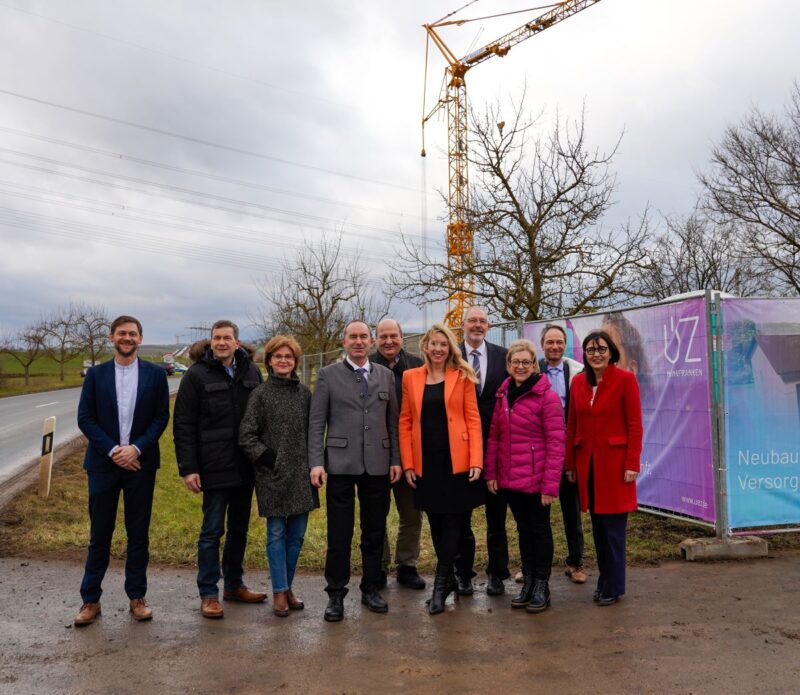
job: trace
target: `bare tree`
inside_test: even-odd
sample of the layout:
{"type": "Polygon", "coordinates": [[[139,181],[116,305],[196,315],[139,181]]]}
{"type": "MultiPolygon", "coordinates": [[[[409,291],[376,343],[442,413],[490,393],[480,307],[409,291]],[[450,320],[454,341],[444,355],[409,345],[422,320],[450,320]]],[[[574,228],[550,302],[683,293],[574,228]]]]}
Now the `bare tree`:
{"type": "Polygon", "coordinates": [[[610,165],[617,146],[605,154],[587,144],[583,114],[575,124],[563,125],[559,118],[547,137],[531,141],[531,130],[536,123],[524,114],[524,98],[514,110],[512,123],[501,122],[497,106],[489,109],[484,116],[471,115],[473,141],[469,161],[475,176],[470,195],[470,221],[474,234],[473,256],[465,263],[463,272],[450,268],[444,255],[433,256],[404,238],[405,252],[395,265],[392,281],[406,297],[418,302],[444,300],[450,286],[456,285],[464,278],[473,280],[475,300],[506,320],[535,320],[560,315],[567,315],[626,304],[640,293],[633,278],[650,264],[645,244],[648,231],[647,210],[639,221],[612,230],[601,223],[611,204],[616,181],[610,165]]]}
{"type": "Polygon", "coordinates": [[[81,354],[83,350],[83,346],[78,336],[78,311],[74,303],[70,302],[67,305],[60,307],[41,320],[45,336],[48,356],[60,365],[60,381],[65,381],[65,364],[81,354]]]}
{"type": "Polygon", "coordinates": [[[653,265],[639,276],[642,293],[657,299],[664,299],[673,295],[699,290],[711,289],[725,291],[740,297],[771,293],[772,287],[769,270],[760,260],[751,257],[744,241],[741,226],[732,221],[717,223],[709,219],[701,210],[697,210],[685,217],[674,216],[666,218],[667,231],[657,238],[651,252],[653,265]]]}
{"type": "Polygon", "coordinates": [[[24,373],[25,386],[29,385],[30,379],[30,368],[35,360],[45,354],[46,349],[44,329],[40,322],[22,329],[12,336],[4,338],[0,343],[0,352],[8,355],[21,365],[24,373]]]}
{"type": "Polygon", "coordinates": [[[722,222],[732,221],[743,226],[745,243],[751,254],[763,260],[772,271],[779,291],[792,294],[800,293],[800,86],[795,84],[783,118],[753,109],[740,124],[728,127],[721,141],[712,151],[712,171],[699,177],[705,193],[705,207],[713,218],[722,222]]]}
{"type": "Polygon", "coordinates": [[[106,309],[103,305],[91,305],[80,302],[74,304],[75,316],[75,337],[83,352],[94,366],[100,356],[107,348],[109,344],[109,332],[110,322],[106,309]]]}
{"type": "Polygon", "coordinates": [[[392,299],[370,281],[357,256],[345,256],[342,250],[342,237],[340,233],[332,239],[324,237],[314,244],[304,247],[295,257],[284,259],[284,271],[276,280],[264,279],[255,288],[267,304],[254,321],[265,337],[280,333],[289,333],[297,339],[305,353],[316,353],[333,351],[340,345],[342,332],[347,321],[360,317],[373,324],[387,313],[392,299]]]}

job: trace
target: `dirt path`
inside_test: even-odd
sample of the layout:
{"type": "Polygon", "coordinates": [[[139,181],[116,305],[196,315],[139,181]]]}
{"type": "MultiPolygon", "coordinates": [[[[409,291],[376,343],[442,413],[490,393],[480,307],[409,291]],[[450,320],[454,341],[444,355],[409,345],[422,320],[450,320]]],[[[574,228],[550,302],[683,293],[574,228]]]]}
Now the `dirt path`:
{"type": "MultiPolygon", "coordinates": [[[[423,612],[427,592],[411,592],[391,584],[384,594],[391,606],[388,616],[373,615],[361,607],[357,589],[346,598],[346,621],[328,625],[321,620],[325,601],[321,576],[302,576],[295,586],[308,608],[285,619],[274,618],[267,606],[226,605],[226,619],[214,622],[200,618],[192,570],[151,569],[149,598],[157,617],[147,625],[130,621],[119,566],[108,572],[102,618],[94,625],[76,630],[70,623],[78,607],[81,566],[71,562],[0,558],[0,591],[5,601],[0,613],[0,693],[251,693],[330,693],[421,692],[444,693],[596,692],[603,693],[797,693],[800,681],[800,553],[786,553],[764,560],[705,564],[676,563],[630,570],[628,597],[617,605],[602,609],[591,603],[591,586],[574,586],[560,576],[553,576],[553,609],[535,617],[508,608],[509,597],[491,598],[480,592],[433,618],[423,612]]],[[[263,572],[250,576],[250,585],[264,587],[267,579],[263,572]]]]}

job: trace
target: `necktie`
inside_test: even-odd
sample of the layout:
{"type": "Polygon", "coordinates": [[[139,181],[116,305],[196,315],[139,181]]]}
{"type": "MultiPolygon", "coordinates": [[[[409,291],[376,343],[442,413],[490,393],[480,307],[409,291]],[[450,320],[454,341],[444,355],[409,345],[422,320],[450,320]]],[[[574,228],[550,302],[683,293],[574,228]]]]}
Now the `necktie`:
{"type": "Polygon", "coordinates": [[[366,375],[367,371],[365,368],[360,368],[355,371],[359,374],[359,379],[361,383],[361,389],[362,397],[366,397],[368,393],[368,383],[366,375]]]}
{"type": "Polygon", "coordinates": [[[479,356],[480,354],[478,350],[471,350],[472,362],[472,366],[478,379],[477,388],[477,392],[480,397],[482,391],[481,378],[481,374],[479,356]]]}

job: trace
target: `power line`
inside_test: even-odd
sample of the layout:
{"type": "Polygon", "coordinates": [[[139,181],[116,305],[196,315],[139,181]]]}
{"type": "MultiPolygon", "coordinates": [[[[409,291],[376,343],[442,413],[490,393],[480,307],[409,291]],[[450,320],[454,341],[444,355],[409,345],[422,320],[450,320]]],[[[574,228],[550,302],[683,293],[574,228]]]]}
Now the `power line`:
{"type": "Polygon", "coordinates": [[[192,175],[249,188],[305,199],[371,212],[415,219],[421,218],[417,215],[360,205],[300,192],[276,188],[257,183],[188,168],[179,167],[165,163],[141,158],[48,136],[33,133],[26,131],[0,126],[0,132],[5,132],[19,136],[59,145],[112,158],[116,160],[122,160],[184,174],[192,175]]]}
{"type": "MultiPolygon", "coordinates": [[[[169,241],[157,236],[136,232],[135,234],[113,230],[95,225],[77,224],[59,218],[37,214],[23,213],[13,209],[0,207],[0,225],[42,233],[63,238],[70,238],[96,242],[116,247],[129,248],[215,264],[226,265],[264,272],[267,268],[277,273],[286,269],[283,263],[267,257],[234,252],[212,247],[200,247],[196,244],[191,246],[169,241]]],[[[379,287],[380,283],[369,277],[365,283],[373,288],[379,287]]]]}
{"type": "Polygon", "coordinates": [[[5,95],[98,119],[193,143],[255,158],[287,165],[375,185],[418,193],[418,189],[411,187],[359,176],[352,174],[298,162],[224,144],[150,126],[123,119],[78,108],[4,89],[0,89],[0,93],[5,95]]]}
{"type": "MultiPolygon", "coordinates": [[[[137,177],[133,177],[84,166],[8,148],[0,147],[0,152],[5,152],[13,155],[89,173],[146,185],[161,189],[203,198],[209,198],[232,204],[253,207],[271,212],[300,218],[308,221],[336,225],[343,225],[344,221],[276,207],[201,191],[151,181],[137,177]]],[[[66,176],[101,185],[112,185],[106,182],[78,177],[53,170],[41,169],[6,159],[0,158],[0,162],[22,167],[35,169],[58,175],[66,176]]],[[[347,225],[357,229],[392,235],[398,234],[400,230],[394,230],[351,222],[347,225]]],[[[170,196],[170,199],[206,207],[205,203],[170,196]]],[[[218,208],[235,214],[257,216],[240,210],[218,208]]],[[[144,190],[121,186],[124,188],[147,195],[158,195],[144,190]]],[[[292,222],[273,218],[269,218],[277,221],[292,222]]],[[[416,235],[405,235],[411,237],[416,235]]]]}
{"type": "MultiPolygon", "coordinates": [[[[151,197],[184,203],[198,207],[216,210],[236,215],[275,222],[298,227],[304,229],[308,227],[324,231],[330,231],[330,227],[311,222],[305,223],[298,221],[273,217],[253,212],[237,210],[199,201],[185,199],[123,185],[80,176],[14,161],[0,158],[0,162],[9,164],[26,169],[50,174],[107,187],[118,190],[124,190],[142,194],[151,197]]],[[[371,242],[375,242],[375,236],[348,231],[341,227],[341,233],[349,237],[357,237],[367,239],[371,242]]],[[[165,217],[177,217],[162,213],[165,217]]]]}
{"type": "MultiPolygon", "coordinates": [[[[164,215],[146,212],[145,216],[134,215],[124,212],[98,209],[61,201],[47,200],[41,196],[0,189],[0,193],[50,205],[56,205],[90,213],[111,216],[117,219],[124,219],[158,225],[163,227],[207,235],[219,239],[221,231],[225,231],[225,239],[233,239],[272,247],[277,246],[296,251],[301,247],[288,242],[283,238],[251,230],[229,226],[215,225],[197,220],[187,220],[195,224],[174,224],[153,219],[164,215]],[[198,225],[212,226],[212,229],[203,229],[198,225]]],[[[378,256],[344,249],[341,254],[356,259],[371,260],[378,263],[386,262],[390,256],[378,256]]],[[[137,208],[98,201],[102,205],[109,205],[124,210],[142,210],[137,208]]],[[[24,188],[34,188],[8,182],[0,181],[0,185],[24,188]]],[[[45,195],[61,196],[61,194],[44,191],[45,195]]],[[[176,217],[180,220],[185,218],[176,217]]]]}
{"type": "Polygon", "coordinates": [[[160,252],[188,259],[246,268],[263,272],[268,268],[278,272],[281,268],[281,264],[270,258],[224,251],[212,247],[194,248],[167,241],[159,237],[138,232],[134,235],[93,225],[73,224],[58,218],[21,213],[9,208],[0,208],[0,224],[21,228],[61,237],[72,238],[147,251],[160,252]]]}

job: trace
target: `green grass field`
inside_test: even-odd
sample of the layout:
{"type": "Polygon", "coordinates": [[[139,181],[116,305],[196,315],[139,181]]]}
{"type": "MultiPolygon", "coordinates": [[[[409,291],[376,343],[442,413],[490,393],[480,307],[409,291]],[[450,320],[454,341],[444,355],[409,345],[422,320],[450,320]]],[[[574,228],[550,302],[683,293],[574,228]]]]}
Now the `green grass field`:
{"type": "Polygon", "coordinates": [[[82,357],[71,360],[65,364],[65,379],[62,383],[59,377],[60,371],[60,365],[52,359],[45,357],[40,357],[32,363],[30,370],[31,375],[29,384],[25,384],[23,367],[13,357],[7,354],[0,354],[0,397],[18,395],[80,386],[82,380],[80,376],[83,361],[82,357]]]}
{"type": "MultiPolygon", "coordinates": [[[[19,363],[8,354],[0,354],[0,397],[20,395],[60,389],[78,387],[83,383],[80,374],[83,367],[83,356],[72,359],[65,364],[65,381],[60,381],[60,365],[52,359],[45,357],[40,357],[32,363],[30,371],[30,382],[26,386],[24,378],[24,371],[19,363]]],[[[151,361],[160,361],[160,357],[147,355],[142,358],[151,361]]],[[[103,361],[110,359],[110,354],[105,354],[99,359],[103,361]]]]}

